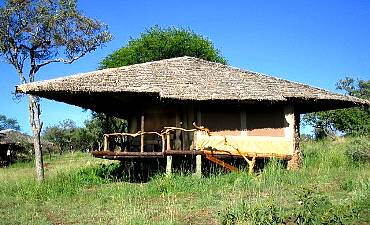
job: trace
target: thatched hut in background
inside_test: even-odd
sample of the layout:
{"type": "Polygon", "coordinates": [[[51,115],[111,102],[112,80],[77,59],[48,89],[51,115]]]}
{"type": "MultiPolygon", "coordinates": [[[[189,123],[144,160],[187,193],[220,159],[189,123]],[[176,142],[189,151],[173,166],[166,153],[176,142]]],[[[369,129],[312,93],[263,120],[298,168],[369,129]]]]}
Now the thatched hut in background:
{"type": "MultiPolygon", "coordinates": [[[[0,167],[5,166],[18,161],[25,161],[33,159],[33,141],[32,137],[26,134],[16,130],[10,129],[0,130],[0,167]]],[[[42,140],[43,151],[49,153],[56,152],[54,144],[48,141],[42,140]]]]}
{"type": "Polygon", "coordinates": [[[8,134],[14,130],[1,130],[0,133],[0,167],[6,166],[12,163],[16,160],[16,154],[19,153],[24,152],[24,146],[18,141],[12,139],[8,134]]]}
{"type": "Polygon", "coordinates": [[[66,77],[21,85],[16,88],[17,92],[30,94],[74,105],[126,119],[129,129],[127,133],[105,135],[105,149],[91,153],[97,157],[122,160],[129,159],[143,160],[150,158],[160,159],[167,157],[167,170],[171,169],[172,156],[182,157],[197,155],[197,172],[201,171],[202,156],[229,169],[236,169],[221,160],[225,158],[243,158],[253,167],[255,158],[277,157],[289,160],[299,156],[299,134],[300,114],[304,113],[364,105],[369,105],[367,101],[330,92],[322,89],[224,65],[190,57],[175,58],[117,68],[100,70],[66,77]],[[108,139],[121,138],[120,148],[110,148],[108,139]]]}

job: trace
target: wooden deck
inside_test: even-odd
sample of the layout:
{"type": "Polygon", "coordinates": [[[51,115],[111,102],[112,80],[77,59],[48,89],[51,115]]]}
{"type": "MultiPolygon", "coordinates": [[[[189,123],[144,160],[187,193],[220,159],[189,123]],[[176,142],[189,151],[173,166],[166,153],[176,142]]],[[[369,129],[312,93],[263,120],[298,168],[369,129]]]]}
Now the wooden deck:
{"type": "MultiPolygon", "coordinates": [[[[200,151],[192,150],[167,150],[162,152],[130,152],[108,151],[93,151],[91,152],[93,156],[100,158],[117,160],[132,159],[143,158],[141,159],[150,158],[163,158],[166,156],[186,156],[193,155],[191,156],[202,155],[211,155],[218,158],[244,158],[240,155],[231,154],[227,152],[221,151],[199,150],[200,151]]],[[[290,155],[266,154],[247,153],[243,155],[249,158],[257,157],[255,158],[277,158],[282,159],[289,160],[293,157],[290,155]]]]}

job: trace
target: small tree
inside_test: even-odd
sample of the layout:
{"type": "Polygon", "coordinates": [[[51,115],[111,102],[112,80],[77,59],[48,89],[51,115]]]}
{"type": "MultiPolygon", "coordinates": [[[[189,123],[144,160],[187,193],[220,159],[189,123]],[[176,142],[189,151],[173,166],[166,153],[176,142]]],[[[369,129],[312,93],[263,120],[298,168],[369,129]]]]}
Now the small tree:
{"type": "MultiPolygon", "coordinates": [[[[35,81],[36,74],[42,67],[51,63],[60,62],[69,64],[82,57],[87,53],[92,51],[102,44],[110,40],[111,36],[107,31],[107,27],[99,21],[89,18],[81,14],[77,8],[77,0],[6,0],[4,6],[0,8],[0,54],[5,60],[15,68],[22,84],[35,81]]],[[[40,134],[42,127],[42,123],[40,120],[40,101],[38,97],[30,95],[29,100],[30,123],[33,133],[35,160],[37,177],[39,181],[43,180],[44,176],[41,146],[40,141],[40,134]]]]}
{"type": "MultiPolygon", "coordinates": [[[[370,113],[369,108],[365,107],[353,107],[355,108],[342,109],[319,112],[306,114],[303,119],[306,124],[312,125],[315,129],[315,134],[316,138],[322,138],[333,134],[337,131],[343,132],[350,135],[370,135],[370,113]]],[[[370,80],[367,81],[363,80],[356,80],[352,78],[346,77],[346,78],[338,81],[336,85],[337,89],[345,91],[348,95],[366,99],[370,99],[370,80]]]]}
{"type": "Polygon", "coordinates": [[[5,115],[1,115],[0,113],[0,130],[9,129],[20,130],[20,127],[17,121],[17,120],[11,118],[7,118],[5,115]]]}
{"type": "Polygon", "coordinates": [[[66,151],[71,151],[71,150],[75,145],[76,140],[75,142],[74,134],[78,128],[77,127],[74,121],[70,120],[71,119],[67,119],[56,125],[46,127],[43,133],[43,138],[57,145],[61,154],[66,151]]]}

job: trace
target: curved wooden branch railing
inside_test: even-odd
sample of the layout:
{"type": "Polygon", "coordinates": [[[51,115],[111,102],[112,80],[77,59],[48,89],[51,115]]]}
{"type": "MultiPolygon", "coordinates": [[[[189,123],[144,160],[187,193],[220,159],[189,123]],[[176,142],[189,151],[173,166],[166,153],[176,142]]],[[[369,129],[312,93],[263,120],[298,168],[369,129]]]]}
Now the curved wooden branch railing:
{"type": "MultiPolygon", "coordinates": [[[[125,137],[135,137],[147,135],[156,135],[160,137],[161,137],[162,147],[162,152],[164,152],[167,148],[167,150],[171,150],[170,143],[170,133],[174,131],[190,132],[194,132],[198,130],[199,129],[187,129],[176,127],[165,127],[160,131],[162,132],[148,131],[139,131],[135,133],[128,133],[124,132],[120,133],[114,133],[104,134],[104,146],[103,150],[105,151],[109,151],[109,138],[112,137],[120,137],[118,136],[125,137]]],[[[142,138],[140,142],[141,148],[141,152],[143,152],[144,143],[142,138]]]]}

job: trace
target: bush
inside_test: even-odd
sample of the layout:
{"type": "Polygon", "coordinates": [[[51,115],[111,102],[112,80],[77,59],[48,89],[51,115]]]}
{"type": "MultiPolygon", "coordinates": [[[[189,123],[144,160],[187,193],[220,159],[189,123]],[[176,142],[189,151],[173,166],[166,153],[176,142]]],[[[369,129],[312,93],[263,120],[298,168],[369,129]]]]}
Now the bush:
{"type": "Polygon", "coordinates": [[[109,181],[121,181],[124,177],[123,178],[124,172],[124,168],[122,164],[116,163],[112,163],[108,165],[102,164],[99,167],[95,168],[94,172],[96,176],[106,180],[109,181]]]}
{"type": "Polygon", "coordinates": [[[251,224],[296,224],[300,225],[313,224],[352,224],[366,219],[370,215],[369,206],[369,199],[368,190],[361,194],[356,198],[347,200],[339,204],[335,204],[330,200],[328,195],[315,192],[313,188],[302,187],[295,192],[294,204],[289,206],[282,206],[275,201],[273,196],[265,199],[260,199],[254,202],[252,201],[243,201],[237,204],[221,213],[219,213],[220,223],[225,225],[242,223],[251,224]]]}
{"type": "Polygon", "coordinates": [[[240,203],[236,205],[231,209],[224,211],[226,212],[219,213],[220,219],[220,223],[224,225],[237,224],[237,222],[241,222],[249,224],[280,224],[284,221],[282,213],[282,209],[279,205],[274,202],[272,198],[260,200],[256,202],[249,200],[244,200],[240,203]]]}
{"type": "Polygon", "coordinates": [[[346,146],[346,152],[345,150],[346,155],[352,162],[359,163],[363,163],[370,162],[370,139],[367,137],[356,137],[358,138],[351,139],[347,145],[346,146]]]}

